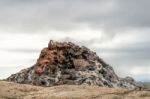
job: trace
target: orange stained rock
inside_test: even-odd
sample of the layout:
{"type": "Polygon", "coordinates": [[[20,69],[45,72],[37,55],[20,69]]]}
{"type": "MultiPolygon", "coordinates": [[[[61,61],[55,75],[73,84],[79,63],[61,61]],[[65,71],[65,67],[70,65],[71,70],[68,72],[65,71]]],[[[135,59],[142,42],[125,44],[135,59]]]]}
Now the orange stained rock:
{"type": "Polygon", "coordinates": [[[56,43],[56,46],[58,50],[60,50],[66,47],[63,43],[56,43]]]}
{"type": "Polygon", "coordinates": [[[40,56],[40,58],[46,56],[47,52],[49,51],[48,48],[43,48],[45,49],[42,49],[40,56]]]}
{"type": "Polygon", "coordinates": [[[62,50],[59,50],[57,54],[57,58],[59,63],[62,63],[64,59],[63,52],[62,50]]]}
{"type": "Polygon", "coordinates": [[[62,63],[64,59],[63,50],[62,49],[66,47],[63,43],[55,42],[54,42],[51,40],[48,45],[48,48],[44,48],[41,52],[39,59],[37,62],[38,66],[37,64],[36,72],[39,76],[40,75],[44,72],[46,66],[53,65],[56,57],[59,63],[62,63]]]}
{"type": "Polygon", "coordinates": [[[42,49],[41,53],[45,53],[50,49],[47,48],[43,48],[45,49],[42,49]]]}
{"type": "Polygon", "coordinates": [[[52,40],[51,39],[48,45],[48,48],[51,50],[55,49],[60,50],[67,47],[64,43],[56,42],[55,42],[52,40]]]}
{"type": "Polygon", "coordinates": [[[39,67],[37,67],[35,71],[35,73],[39,75],[40,76],[43,72],[43,68],[39,67]]]}
{"type": "Polygon", "coordinates": [[[44,55],[39,58],[38,62],[40,65],[50,63],[48,64],[53,64],[54,63],[55,51],[56,50],[51,50],[47,51],[44,55]]]}
{"type": "Polygon", "coordinates": [[[48,57],[50,61],[50,64],[53,64],[54,62],[55,54],[55,50],[50,50],[52,51],[49,51],[48,57]]]}
{"type": "Polygon", "coordinates": [[[49,63],[50,61],[46,59],[43,59],[39,60],[38,64],[39,62],[39,65],[45,65],[49,63]]]}
{"type": "Polygon", "coordinates": [[[52,40],[51,39],[48,45],[48,48],[51,50],[56,49],[56,42],[52,42],[54,41],[52,40]]]}

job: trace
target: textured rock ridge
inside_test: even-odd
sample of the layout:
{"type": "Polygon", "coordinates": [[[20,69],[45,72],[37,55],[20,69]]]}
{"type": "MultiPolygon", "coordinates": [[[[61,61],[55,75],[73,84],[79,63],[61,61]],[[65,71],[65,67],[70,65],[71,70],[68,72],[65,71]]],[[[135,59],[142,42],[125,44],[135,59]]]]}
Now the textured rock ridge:
{"type": "Polygon", "coordinates": [[[50,41],[47,47],[42,50],[40,55],[35,65],[34,65],[29,68],[22,70],[16,74],[12,74],[11,76],[6,79],[9,81],[11,81],[19,83],[29,84],[43,86],[50,86],[66,84],[75,85],[84,85],[82,84],[89,85],[104,86],[109,87],[133,88],[136,88],[141,87],[130,77],[128,77],[123,79],[118,77],[115,73],[112,67],[104,62],[96,53],[87,48],[83,46],[81,47],[70,42],[55,42],[51,40],[50,41]]]}

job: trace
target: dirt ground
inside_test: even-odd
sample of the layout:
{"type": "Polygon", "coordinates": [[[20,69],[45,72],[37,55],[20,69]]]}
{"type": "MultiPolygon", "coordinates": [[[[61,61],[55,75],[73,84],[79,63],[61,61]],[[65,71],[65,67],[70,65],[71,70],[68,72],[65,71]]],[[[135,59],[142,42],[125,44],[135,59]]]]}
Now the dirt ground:
{"type": "Polygon", "coordinates": [[[0,99],[150,99],[150,91],[146,90],[138,91],[139,90],[134,90],[120,89],[108,88],[92,86],[85,86],[69,85],[65,85],[50,87],[42,87],[29,85],[12,83],[13,82],[0,81],[0,99]]]}

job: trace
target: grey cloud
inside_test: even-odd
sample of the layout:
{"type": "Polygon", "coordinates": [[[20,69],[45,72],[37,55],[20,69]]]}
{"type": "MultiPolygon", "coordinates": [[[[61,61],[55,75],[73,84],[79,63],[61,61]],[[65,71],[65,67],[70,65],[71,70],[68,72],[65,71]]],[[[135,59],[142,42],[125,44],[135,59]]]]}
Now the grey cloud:
{"type": "Polygon", "coordinates": [[[150,52],[149,54],[150,48],[148,45],[150,44],[150,42],[145,42],[143,43],[138,43],[135,45],[129,45],[125,47],[119,47],[119,46],[115,48],[99,48],[101,47],[97,48],[94,48],[97,53],[98,51],[99,55],[103,54],[105,58],[107,58],[110,62],[111,61],[112,64],[113,62],[115,66],[116,63],[119,63],[121,65],[123,63],[125,63],[129,65],[145,65],[149,66],[150,52]],[[106,54],[106,57],[105,56],[106,54]],[[110,56],[107,56],[108,55],[110,56]]]}
{"type": "Polygon", "coordinates": [[[39,53],[41,51],[37,49],[1,49],[1,51],[16,52],[19,53],[39,53]]]}
{"type": "MultiPolygon", "coordinates": [[[[125,0],[127,1],[119,0],[113,0],[114,4],[115,3],[113,7],[111,8],[114,9],[108,12],[109,13],[104,13],[104,14],[99,12],[99,13],[92,14],[83,16],[80,16],[78,19],[79,22],[84,22],[88,23],[92,26],[97,28],[101,28],[101,27],[107,30],[111,29],[110,31],[114,30],[118,30],[126,28],[134,28],[138,27],[139,28],[148,27],[150,26],[150,22],[148,21],[150,16],[149,11],[150,5],[149,7],[150,1],[145,0],[143,1],[139,0],[133,1],[135,0],[125,0]]],[[[105,12],[105,9],[104,10],[105,12]]]]}
{"type": "Polygon", "coordinates": [[[0,13],[1,13],[0,20],[1,21],[0,25],[0,29],[2,30],[13,31],[34,32],[45,31],[53,29],[60,30],[70,30],[80,28],[85,25],[88,25],[96,29],[103,29],[108,31],[117,30],[125,28],[136,27],[149,27],[150,25],[149,19],[150,15],[148,10],[150,9],[150,1],[146,0],[143,1],[139,0],[133,1],[135,0],[111,0],[105,1],[107,0],[74,0],[76,1],[70,0],[18,0],[7,0],[3,1],[0,1],[1,6],[0,7],[1,8],[0,13]]]}
{"type": "MultiPolygon", "coordinates": [[[[19,31],[25,31],[36,32],[42,30],[49,30],[54,29],[59,30],[67,30],[74,29],[81,26],[73,20],[75,17],[80,15],[80,8],[82,8],[84,2],[82,1],[75,1],[77,2],[65,0],[60,1],[50,0],[52,1],[46,0],[37,0],[30,1],[28,0],[23,0],[17,1],[19,0],[15,0],[12,2],[7,2],[2,6],[1,7],[1,14],[2,16],[0,17],[1,23],[1,29],[5,29],[19,31]]],[[[1,2],[3,2],[2,0],[1,2]]]]}
{"type": "Polygon", "coordinates": [[[150,51],[150,46],[147,46],[150,44],[150,40],[149,42],[138,42],[140,43],[136,42],[136,44],[127,44],[127,46],[123,47],[117,46],[119,47],[113,48],[108,48],[110,49],[106,48],[97,48],[97,50],[100,49],[104,50],[106,52],[113,53],[114,52],[121,53],[125,53],[134,52],[132,53],[145,52],[146,53],[150,51]]]}
{"type": "Polygon", "coordinates": [[[146,75],[140,75],[133,77],[139,81],[146,82],[150,82],[150,77],[146,75]]]}

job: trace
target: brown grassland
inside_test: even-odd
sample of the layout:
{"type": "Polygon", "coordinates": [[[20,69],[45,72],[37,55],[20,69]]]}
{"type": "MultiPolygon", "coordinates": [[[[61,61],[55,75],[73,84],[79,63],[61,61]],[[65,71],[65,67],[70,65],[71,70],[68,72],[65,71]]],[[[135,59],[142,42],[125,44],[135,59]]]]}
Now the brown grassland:
{"type": "Polygon", "coordinates": [[[138,91],[140,90],[133,90],[121,89],[109,88],[93,86],[88,86],[84,85],[80,86],[74,85],[63,85],[51,87],[42,87],[29,85],[23,84],[18,84],[10,82],[2,81],[0,81],[0,99],[150,99],[150,91],[146,90],[138,91]]]}

